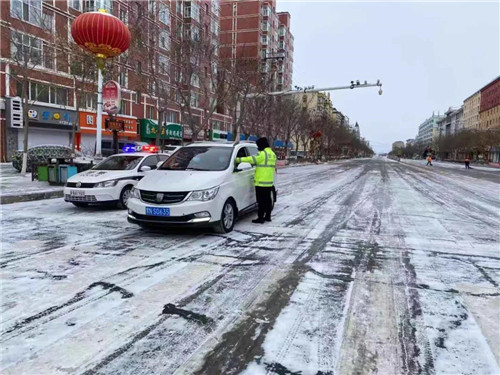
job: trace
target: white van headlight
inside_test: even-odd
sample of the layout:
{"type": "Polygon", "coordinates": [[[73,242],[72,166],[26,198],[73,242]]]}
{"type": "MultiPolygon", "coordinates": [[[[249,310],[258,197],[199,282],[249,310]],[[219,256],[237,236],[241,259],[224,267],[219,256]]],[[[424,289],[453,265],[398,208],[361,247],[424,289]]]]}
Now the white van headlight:
{"type": "Polygon", "coordinates": [[[118,181],[119,180],[108,180],[110,181],[105,181],[98,183],[94,185],[94,188],[103,188],[112,187],[116,185],[118,181]]]}
{"type": "Polygon", "coordinates": [[[190,192],[191,193],[187,200],[190,201],[206,201],[213,200],[216,196],[218,192],[219,188],[220,187],[216,187],[210,189],[190,192]]]}
{"type": "Polygon", "coordinates": [[[131,190],[130,194],[130,198],[141,199],[140,194],[140,190],[135,188],[134,186],[131,190]]]}

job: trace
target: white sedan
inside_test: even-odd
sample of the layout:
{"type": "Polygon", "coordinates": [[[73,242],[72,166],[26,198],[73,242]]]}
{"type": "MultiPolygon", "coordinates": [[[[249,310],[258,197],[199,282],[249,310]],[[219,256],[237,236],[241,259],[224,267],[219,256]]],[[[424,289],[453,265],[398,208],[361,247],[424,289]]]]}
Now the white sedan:
{"type": "Polygon", "coordinates": [[[139,153],[127,153],[114,155],[107,158],[90,170],[77,174],[69,178],[64,189],[64,195],[65,201],[70,202],[78,207],[84,207],[90,204],[112,203],[116,203],[119,208],[125,208],[130,195],[131,190],[144,176],[146,172],[156,169],[158,164],[163,162],[168,159],[169,155],[164,153],[159,154],[155,153],[137,152],[139,153]]]}
{"type": "Polygon", "coordinates": [[[150,173],[133,188],[128,204],[128,221],[144,227],[153,226],[213,226],[217,232],[226,233],[232,230],[238,216],[255,208],[256,202],[254,183],[255,168],[248,163],[235,164],[236,157],[254,156],[258,154],[257,146],[253,143],[242,143],[235,145],[229,143],[211,142],[191,144],[180,149],[155,171],[150,173]]]}

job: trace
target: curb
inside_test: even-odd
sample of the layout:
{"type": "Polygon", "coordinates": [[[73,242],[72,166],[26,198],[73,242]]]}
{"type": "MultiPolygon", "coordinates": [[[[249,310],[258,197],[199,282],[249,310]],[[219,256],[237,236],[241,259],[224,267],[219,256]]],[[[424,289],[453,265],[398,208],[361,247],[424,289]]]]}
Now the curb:
{"type": "Polygon", "coordinates": [[[0,205],[7,204],[40,200],[58,198],[64,197],[64,190],[59,191],[41,192],[28,194],[18,195],[0,196],[0,205]]]}

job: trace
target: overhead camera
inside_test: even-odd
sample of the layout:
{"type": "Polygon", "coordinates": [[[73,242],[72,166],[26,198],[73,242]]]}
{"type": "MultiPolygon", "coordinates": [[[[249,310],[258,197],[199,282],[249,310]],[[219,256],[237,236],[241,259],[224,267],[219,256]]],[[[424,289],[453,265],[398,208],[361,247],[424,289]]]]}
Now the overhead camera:
{"type": "Polygon", "coordinates": [[[356,85],[360,85],[360,81],[358,79],[356,82],[356,85]]]}
{"type": "Polygon", "coordinates": [[[379,89],[378,93],[380,94],[378,95],[382,95],[383,92],[382,89],[379,89]]]}

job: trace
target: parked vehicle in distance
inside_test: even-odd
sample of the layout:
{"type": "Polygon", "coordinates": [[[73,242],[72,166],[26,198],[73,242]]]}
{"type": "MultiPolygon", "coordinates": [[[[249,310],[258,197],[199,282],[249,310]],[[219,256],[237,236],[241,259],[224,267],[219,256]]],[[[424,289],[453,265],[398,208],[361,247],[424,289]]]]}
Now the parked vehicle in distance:
{"type": "Polygon", "coordinates": [[[128,221],[144,227],[153,226],[212,226],[218,233],[226,233],[232,231],[237,217],[243,213],[253,210],[256,206],[254,183],[254,167],[248,163],[235,164],[236,157],[258,155],[257,146],[253,143],[242,143],[238,144],[215,142],[201,142],[191,144],[180,149],[155,171],[147,174],[133,189],[127,204],[128,210],[128,221]]]}
{"type": "Polygon", "coordinates": [[[169,155],[164,153],[152,153],[143,152],[139,153],[125,153],[113,155],[107,158],[88,171],[83,172],[70,177],[65,185],[64,192],[64,198],[66,202],[70,202],[78,207],[85,207],[91,204],[114,203],[121,209],[125,208],[130,195],[131,189],[144,177],[146,173],[157,168],[158,165],[168,159],[169,155]]]}

